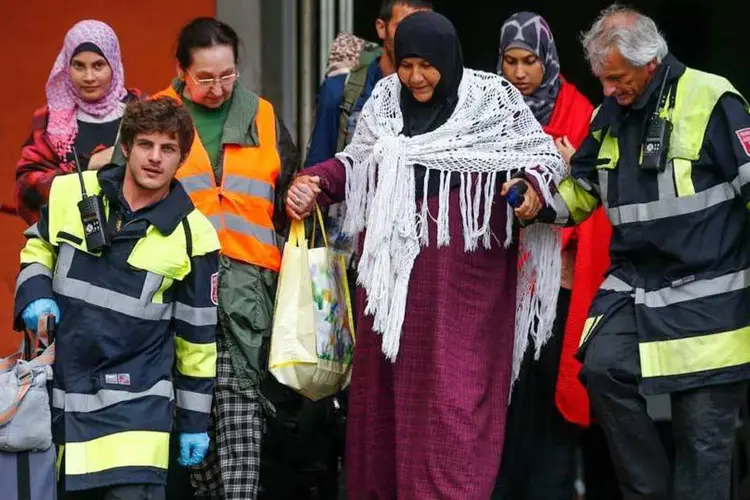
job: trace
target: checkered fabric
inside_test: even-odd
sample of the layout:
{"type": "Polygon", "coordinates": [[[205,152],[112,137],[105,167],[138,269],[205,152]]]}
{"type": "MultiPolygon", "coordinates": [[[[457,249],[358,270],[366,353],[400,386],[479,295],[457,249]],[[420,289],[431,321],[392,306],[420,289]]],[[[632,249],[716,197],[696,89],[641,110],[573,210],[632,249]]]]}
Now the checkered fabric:
{"type": "Polygon", "coordinates": [[[260,467],[261,442],[263,434],[263,412],[257,388],[242,389],[233,371],[229,353],[219,338],[218,344],[217,377],[211,417],[208,430],[211,441],[209,451],[203,463],[192,470],[191,479],[197,497],[221,500],[252,500],[256,498],[258,490],[260,467]]]}

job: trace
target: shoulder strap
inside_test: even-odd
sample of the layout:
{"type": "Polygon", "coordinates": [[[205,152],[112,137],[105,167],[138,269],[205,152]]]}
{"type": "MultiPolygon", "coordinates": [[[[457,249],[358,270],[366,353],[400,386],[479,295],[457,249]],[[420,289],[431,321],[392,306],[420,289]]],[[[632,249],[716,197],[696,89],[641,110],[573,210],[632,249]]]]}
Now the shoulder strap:
{"type": "Polygon", "coordinates": [[[182,225],[184,230],[186,241],[186,250],[189,257],[192,258],[193,256],[193,245],[192,234],[189,222],[186,216],[182,221],[182,225]]]}
{"type": "Polygon", "coordinates": [[[368,65],[359,65],[348,74],[345,85],[341,109],[350,113],[363,91],[366,83],[368,71],[368,65]]]}
{"type": "Polygon", "coordinates": [[[349,121],[352,111],[363,92],[367,78],[368,69],[368,65],[359,65],[357,68],[353,69],[346,79],[340,112],[338,132],[337,151],[343,150],[346,144],[349,121]]]}

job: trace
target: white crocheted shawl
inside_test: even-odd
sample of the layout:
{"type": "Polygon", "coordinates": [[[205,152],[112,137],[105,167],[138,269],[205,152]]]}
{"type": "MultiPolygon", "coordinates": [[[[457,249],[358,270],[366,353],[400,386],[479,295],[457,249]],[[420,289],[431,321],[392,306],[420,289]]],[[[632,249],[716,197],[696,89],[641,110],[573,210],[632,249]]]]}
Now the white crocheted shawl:
{"type": "MultiPolygon", "coordinates": [[[[437,222],[437,246],[450,244],[448,209],[450,174],[460,175],[460,205],[463,222],[463,245],[467,252],[503,241],[506,248],[511,244],[513,213],[496,193],[501,181],[520,172],[533,177],[541,188],[546,203],[553,203],[549,186],[558,184],[565,172],[565,166],[550,137],[545,134],[516,89],[503,78],[494,74],[464,69],[457,107],[447,122],[432,132],[412,137],[402,136],[403,118],[399,103],[401,83],[395,74],[381,80],[364,106],[352,142],[336,157],[346,165],[346,195],[347,211],[343,231],[353,236],[367,228],[358,268],[359,282],[367,292],[366,314],[374,315],[374,330],[382,334],[382,350],[388,359],[395,360],[398,352],[411,271],[422,246],[429,245],[427,225],[430,220],[437,222]],[[430,175],[440,175],[439,208],[436,219],[428,212],[427,187],[430,175]],[[495,210],[507,210],[508,222],[505,235],[499,239],[490,229],[490,217],[495,210]],[[424,196],[419,211],[415,195],[415,165],[425,166],[424,196]]],[[[523,257],[518,280],[513,380],[517,378],[522,358],[531,336],[537,353],[551,334],[560,282],[560,237],[551,226],[536,224],[522,230],[520,252],[523,257]]],[[[486,286],[505,286],[503,282],[486,286]]]]}

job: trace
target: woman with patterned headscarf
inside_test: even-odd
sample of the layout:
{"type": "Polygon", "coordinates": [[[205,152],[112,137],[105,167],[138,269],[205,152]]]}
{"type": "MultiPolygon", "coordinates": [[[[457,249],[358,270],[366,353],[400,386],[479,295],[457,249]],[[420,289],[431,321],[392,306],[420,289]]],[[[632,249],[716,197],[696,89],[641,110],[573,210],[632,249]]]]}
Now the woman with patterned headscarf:
{"type": "Polygon", "coordinates": [[[31,135],[22,148],[16,174],[15,198],[19,215],[30,225],[37,221],[39,210],[47,201],[52,180],[58,175],[75,172],[74,159],[76,155],[82,169],[99,169],[110,161],[127,101],[140,97],[137,89],[127,90],[124,85],[124,74],[118,38],[110,26],[97,20],[84,20],[74,25],[67,33],[46,85],[47,105],[34,113],[31,135]]]}
{"type": "MultiPolygon", "coordinates": [[[[590,219],[575,228],[563,230],[563,269],[553,338],[543,347],[539,363],[524,361],[518,383],[514,389],[508,420],[503,464],[493,498],[520,500],[548,500],[572,498],[575,470],[576,425],[586,427],[590,424],[590,408],[585,390],[578,380],[580,365],[574,358],[590,305],[609,265],[608,250],[611,228],[603,209],[599,209],[590,219]]],[[[555,41],[548,24],[541,16],[530,12],[520,12],[511,16],[502,26],[499,54],[498,71],[519,89],[525,101],[547,134],[553,137],[560,153],[568,162],[587,134],[593,106],[574,86],[562,77],[555,41]]]]}

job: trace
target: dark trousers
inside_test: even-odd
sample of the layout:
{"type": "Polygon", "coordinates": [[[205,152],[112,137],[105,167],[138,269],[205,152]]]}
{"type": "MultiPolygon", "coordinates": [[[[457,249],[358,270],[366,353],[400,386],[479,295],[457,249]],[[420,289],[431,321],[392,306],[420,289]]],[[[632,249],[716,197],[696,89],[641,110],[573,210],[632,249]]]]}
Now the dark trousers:
{"type": "Polygon", "coordinates": [[[577,445],[579,432],[576,426],[567,422],[558,411],[555,402],[555,395],[558,371],[563,341],[564,327],[570,300],[570,291],[562,289],[560,293],[556,320],[552,337],[542,349],[540,359],[535,362],[533,345],[527,350],[520,374],[513,391],[507,420],[502,462],[495,489],[492,496],[492,500],[571,500],[574,496],[574,485],[576,474],[575,452],[577,445]]]}
{"type": "Polygon", "coordinates": [[[174,429],[170,437],[170,451],[166,492],[166,496],[167,500],[192,500],[195,498],[193,488],[190,481],[190,468],[179,465],[177,461],[180,452],[179,447],[179,433],[174,429]]]}
{"type": "Polygon", "coordinates": [[[604,433],[598,423],[592,423],[591,427],[581,431],[580,437],[581,457],[583,471],[583,479],[585,486],[585,500],[623,500],[622,495],[618,486],[618,482],[604,433]]]}
{"type": "Polygon", "coordinates": [[[67,492],[63,498],[67,500],[165,500],[165,487],[160,485],[149,484],[122,485],[105,488],[75,492],[67,492]]]}
{"type": "Polygon", "coordinates": [[[671,393],[672,417],[672,429],[675,447],[673,472],[655,424],[647,413],[646,401],[639,391],[640,368],[634,305],[629,303],[610,316],[596,331],[586,347],[581,378],[587,388],[594,412],[606,435],[624,500],[729,500],[731,492],[731,463],[739,408],[748,388],[746,383],[727,384],[671,393]]]}

